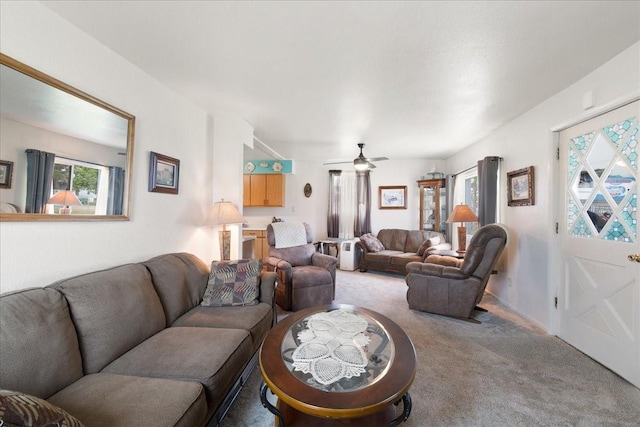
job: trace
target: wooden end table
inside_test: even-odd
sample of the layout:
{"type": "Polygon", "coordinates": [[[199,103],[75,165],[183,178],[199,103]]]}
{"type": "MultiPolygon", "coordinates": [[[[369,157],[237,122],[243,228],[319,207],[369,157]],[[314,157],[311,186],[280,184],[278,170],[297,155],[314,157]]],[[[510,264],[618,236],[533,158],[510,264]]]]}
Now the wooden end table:
{"type": "Polygon", "coordinates": [[[359,426],[395,426],[407,420],[411,411],[411,398],[408,391],[416,374],[416,358],[414,346],[403,330],[394,322],[379,313],[363,308],[341,304],[332,304],[305,309],[290,315],[276,325],[267,335],[260,349],[259,361],[263,382],[260,391],[262,404],[276,416],[276,422],[281,426],[333,426],[340,425],[359,426]],[[268,388],[278,399],[275,407],[269,402],[266,395],[268,388]],[[402,402],[403,412],[396,417],[396,408],[402,402]]]}

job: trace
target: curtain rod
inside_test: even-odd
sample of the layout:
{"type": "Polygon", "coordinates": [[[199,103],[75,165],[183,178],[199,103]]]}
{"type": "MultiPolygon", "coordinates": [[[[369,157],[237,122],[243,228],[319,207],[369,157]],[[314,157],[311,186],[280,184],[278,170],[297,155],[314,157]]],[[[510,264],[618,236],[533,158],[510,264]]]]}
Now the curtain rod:
{"type": "MultiPolygon", "coordinates": [[[[472,169],[477,167],[477,163],[476,165],[469,167],[451,176],[455,177],[460,174],[464,173],[472,169]]],[[[494,159],[498,159],[498,161],[502,161],[503,159],[502,157],[494,156],[487,156],[490,158],[494,159]]],[[[486,156],[485,158],[487,158],[486,156]]]]}

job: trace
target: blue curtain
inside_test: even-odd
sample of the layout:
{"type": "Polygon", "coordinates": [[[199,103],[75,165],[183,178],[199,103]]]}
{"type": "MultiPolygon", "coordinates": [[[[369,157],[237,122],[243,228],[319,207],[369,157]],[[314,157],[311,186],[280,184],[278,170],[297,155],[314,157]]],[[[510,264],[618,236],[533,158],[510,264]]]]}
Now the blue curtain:
{"type": "Polygon", "coordinates": [[[25,150],[27,157],[27,185],[25,209],[25,213],[46,213],[46,204],[51,195],[55,158],[56,154],[32,149],[25,150]]]}
{"type": "Polygon", "coordinates": [[[478,210],[479,226],[481,227],[485,225],[495,223],[496,221],[497,199],[497,188],[499,173],[499,169],[501,158],[496,156],[490,156],[478,161],[478,210]]]}
{"type": "Polygon", "coordinates": [[[109,183],[107,207],[107,215],[123,215],[124,188],[124,169],[120,167],[110,166],[109,169],[109,183]]]}

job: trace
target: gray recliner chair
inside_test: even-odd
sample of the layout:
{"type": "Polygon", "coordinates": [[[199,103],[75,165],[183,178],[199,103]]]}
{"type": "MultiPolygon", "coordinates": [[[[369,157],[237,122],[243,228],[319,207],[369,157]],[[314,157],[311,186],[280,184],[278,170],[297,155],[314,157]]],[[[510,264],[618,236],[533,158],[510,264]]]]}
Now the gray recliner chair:
{"type": "Polygon", "coordinates": [[[506,228],[498,224],[490,224],[480,228],[473,236],[463,259],[437,255],[431,255],[422,262],[412,262],[407,264],[407,271],[406,282],[408,286],[407,300],[411,309],[465,319],[469,319],[473,310],[480,303],[490,276],[497,262],[507,243],[508,235],[506,228]]]}
{"type": "Polygon", "coordinates": [[[268,271],[276,271],[278,278],[278,283],[276,289],[276,302],[283,309],[289,311],[297,311],[304,308],[331,303],[335,296],[335,285],[337,262],[337,258],[317,252],[313,243],[310,227],[305,223],[306,236],[307,244],[285,248],[276,248],[274,230],[270,223],[267,227],[267,242],[269,246],[269,256],[266,263],[268,271]]]}

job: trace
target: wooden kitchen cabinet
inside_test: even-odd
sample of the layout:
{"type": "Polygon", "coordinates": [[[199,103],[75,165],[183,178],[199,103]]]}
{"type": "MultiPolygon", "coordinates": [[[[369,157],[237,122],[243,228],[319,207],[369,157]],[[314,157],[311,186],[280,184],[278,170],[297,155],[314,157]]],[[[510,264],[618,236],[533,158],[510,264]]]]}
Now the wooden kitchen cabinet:
{"type": "Polygon", "coordinates": [[[254,175],[243,175],[243,207],[284,207],[285,178],[285,174],[256,174],[254,175]]]}
{"type": "Polygon", "coordinates": [[[243,236],[255,236],[254,249],[255,252],[254,255],[256,259],[263,259],[263,265],[269,255],[268,245],[266,235],[266,230],[243,230],[243,236]]]}

